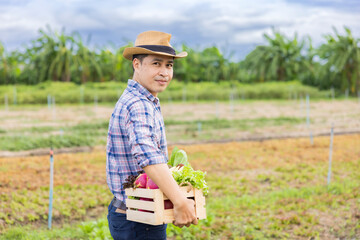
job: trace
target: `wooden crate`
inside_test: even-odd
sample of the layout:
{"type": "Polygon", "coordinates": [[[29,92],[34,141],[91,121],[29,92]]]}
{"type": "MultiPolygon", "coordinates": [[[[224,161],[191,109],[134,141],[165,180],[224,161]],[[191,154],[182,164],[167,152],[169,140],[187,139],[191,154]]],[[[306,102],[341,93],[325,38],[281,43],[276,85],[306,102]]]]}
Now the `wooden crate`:
{"type": "MultiPolygon", "coordinates": [[[[154,225],[160,225],[166,223],[172,223],[174,219],[173,209],[164,209],[164,200],[168,199],[162,192],[160,189],[145,189],[139,188],[135,189],[129,188],[124,190],[127,196],[153,199],[153,201],[140,200],[130,199],[126,199],[126,204],[127,208],[126,212],[128,220],[154,225]],[[137,209],[152,211],[154,213],[150,212],[138,211],[137,209]]],[[[206,219],[205,198],[201,190],[193,188],[192,186],[184,186],[179,188],[184,194],[188,198],[194,198],[196,215],[198,219],[206,219]]]]}

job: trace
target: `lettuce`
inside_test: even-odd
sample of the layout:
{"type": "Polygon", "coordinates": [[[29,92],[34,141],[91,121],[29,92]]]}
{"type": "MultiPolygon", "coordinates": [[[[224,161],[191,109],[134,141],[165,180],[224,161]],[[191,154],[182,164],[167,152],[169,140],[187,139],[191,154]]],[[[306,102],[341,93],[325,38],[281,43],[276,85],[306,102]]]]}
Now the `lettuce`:
{"type": "Polygon", "coordinates": [[[181,150],[176,147],[174,147],[174,148],[171,155],[170,160],[168,163],[170,166],[175,167],[179,165],[180,164],[182,164],[186,166],[189,165],[189,164],[186,152],[183,150],[181,150]]]}
{"type": "Polygon", "coordinates": [[[179,164],[183,164],[184,166],[180,168],[175,171],[172,171],[172,175],[176,182],[181,186],[190,184],[191,185],[195,188],[202,190],[204,196],[208,195],[209,190],[207,184],[205,180],[205,177],[206,173],[199,170],[196,171],[193,169],[188,161],[186,152],[183,150],[181,150],[176,147],[174,147],[168,164],[173,167],[179,166],[177,165],[179,164]]]}
{"type": "Polygon", "coordinates": [[[196,171],[189,165],[182,167],[180,171],[174,171],[172,174],[175,180],[180,186],[189,184],[193,186],[195,188],[202,190],[204,196],[208,195],[209,190],[207,184],[205,180],[205,175],[207,174],[199,170],[196,171]]]}

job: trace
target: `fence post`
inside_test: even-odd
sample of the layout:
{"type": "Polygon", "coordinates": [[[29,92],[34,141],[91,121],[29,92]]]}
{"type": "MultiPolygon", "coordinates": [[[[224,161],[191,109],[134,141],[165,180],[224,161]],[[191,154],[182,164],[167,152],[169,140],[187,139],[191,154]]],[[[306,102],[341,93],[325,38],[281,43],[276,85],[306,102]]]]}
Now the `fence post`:
{"type": "Polygon", "coordinates": [[[327,185],[329,185],[331,180],[331,171],[332,159],[333,143],[333,135],[334,129],[334,125],[332,122],[331,131],[330,145],[329,156],[329,166],[327,180],[327,185]]]}
{"type": "Polygon", "coordinates": [[[52,221],[52,212],[53,194],[53,164],[54,160],[53,159],[53,151],[51,147],[50,154],[50,179],[49,196],[49,204],[48,221],[48,228],[51,229],[52,221]]]}
{"type": "Polygon", "coordinates": [[[47,96],[48,110],[51,110],[51,106],[52,98],[50,94],[47,96]]]}
{"type": "Polygon", "coordinates": [[[13,89],[14,100],[13,101],[15,106],[17,103],[17,91],[15,86],[13,89]]]}
{"type": "Polygon", "coordinates": [[[198,125],[198,133],[200,136],[202,129],[202,123],[199,121],[197,125],[198,125]]]}
{"type": "Polygon", "coordinates": [[[345,91],[345,99],[348,99],[349,93],[349,91],[348,87],[345,91]]]}
{"type": "Polygon", "coordinates": [[[313,145],[313,137],[312,132],[310,128],[310,105],[309,101],[310,103],[310,98],[308,94],[306,96],[307,113],[307,126],[309,131],[311,144],[313,145]]]}
{"type": "Polygon", "coordinates": [[[186,87],[183,87],[183,94],[182,98],[183,102],[187,102],[186,101],[187,96],[186,87]]]}
{"type": "Polygon", "coordinates": [[[335,92],[333,87],[331,88],[331,92],[332,100],[336,99],[335,98],[335,92]]]}
{"type": "Polygon", "coordinates": [[[229,99],[230,103],[230,110],[232,114],[234,111],[234,95],[232,91],[230,91],[229,99]]]}
{"type": "Polygon", "coordinates": [[[8,111],[8,96],[6,93],[4,97],[5,99],[4,98],[5,103],[5,110],[8,111]]]}

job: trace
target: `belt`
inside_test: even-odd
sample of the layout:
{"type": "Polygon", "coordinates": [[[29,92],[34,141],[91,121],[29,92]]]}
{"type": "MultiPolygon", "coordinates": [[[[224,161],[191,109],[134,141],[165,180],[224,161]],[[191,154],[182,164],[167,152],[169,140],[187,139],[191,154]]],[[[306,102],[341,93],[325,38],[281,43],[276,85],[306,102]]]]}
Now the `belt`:
{"type": "Polygon", "coordinates": [[[127,210],[125,203],[122,201],[118,199],[115,198],[117,197],[114,197],[111,203],[112,205],[113,206],[117,208],[116,211],[117,212],[122,213],[126,213],[126,208],[127,210]]]}

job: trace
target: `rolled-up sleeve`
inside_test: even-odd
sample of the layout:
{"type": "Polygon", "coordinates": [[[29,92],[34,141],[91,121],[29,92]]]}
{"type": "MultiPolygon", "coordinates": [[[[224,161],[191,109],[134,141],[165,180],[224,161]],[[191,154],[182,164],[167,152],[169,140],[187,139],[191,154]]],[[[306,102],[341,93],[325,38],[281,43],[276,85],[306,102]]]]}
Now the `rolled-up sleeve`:
{"type": "Polygon", "coordinates": [[[162,151],[160,147],[160,139],[157,138],[155,133],[156,129],[154,118],[154,109],[150,102],[142,101],[137,101],[127,108],[129,112],[127,120],[126,127],[128,132],[129,142],[131,148],[131,152],[134,158],[137,162],[140,167],[143,168],[149,165],[159,164],[163,163],[167,163],[167,157],[162,151]]]}

